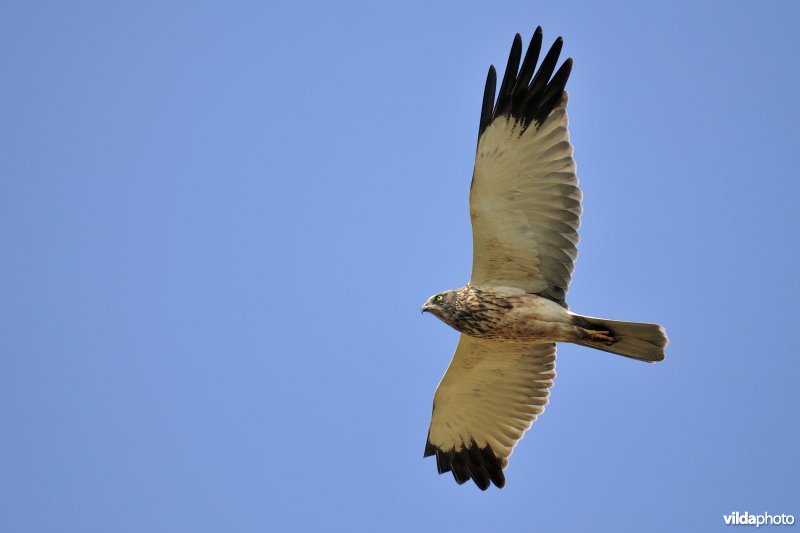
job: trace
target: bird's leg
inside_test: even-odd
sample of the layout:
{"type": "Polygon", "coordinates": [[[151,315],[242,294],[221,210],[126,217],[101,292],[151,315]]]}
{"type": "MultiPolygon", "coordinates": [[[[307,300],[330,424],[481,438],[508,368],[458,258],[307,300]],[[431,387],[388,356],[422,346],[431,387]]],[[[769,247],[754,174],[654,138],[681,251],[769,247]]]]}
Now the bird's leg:
{"type": "Polygon", "coordinates": [[[595,342],[600,342],[609,345],[613,344],[616,340],[609,331],[601,330],[593,330],[589,329],[581,328],[586,339],[595,342]]]}

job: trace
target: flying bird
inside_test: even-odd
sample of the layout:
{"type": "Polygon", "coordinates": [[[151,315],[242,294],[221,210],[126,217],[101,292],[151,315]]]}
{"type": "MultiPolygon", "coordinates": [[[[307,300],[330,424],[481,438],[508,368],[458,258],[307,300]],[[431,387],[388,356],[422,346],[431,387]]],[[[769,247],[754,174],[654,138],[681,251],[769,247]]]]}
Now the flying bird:
{"type": "Polygon", "coordinates": [[[496,73],[493,65],[489,68],[481,110],[476,158],[470,189],[470,212],[473,234],[473,265],[469,285],[433,295],[421,307],[461,333],[456,352],[436,391],[424,457],[435,456],[439,474],[450,471],[460,485],[471,479],[484,491],[492,483],[501,489],[505,484],[504,470],[514,447],[546,405],[555,375],[556,342],[569,342],[647,362],[663,361],[667,338],[663,328],[655,324],[616,321],[574,314],[568,310],[566,295],[576,257],[582,193],[579,188],[568,129],[566,84],[573,64],[570,57],[555,71],[563,42],[559,36],[536,69],[542,45],[541,26],[535,32],[520,67],[523,40],[516,34],[496,100],[496,73]]]}

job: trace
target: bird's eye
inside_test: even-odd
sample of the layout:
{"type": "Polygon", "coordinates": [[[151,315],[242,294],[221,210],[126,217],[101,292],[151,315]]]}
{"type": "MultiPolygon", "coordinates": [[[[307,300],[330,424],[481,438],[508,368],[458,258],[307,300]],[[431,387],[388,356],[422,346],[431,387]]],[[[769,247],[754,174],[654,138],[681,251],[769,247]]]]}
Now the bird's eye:
{"type": "Polygon", "coordinates": [[[438,295],[436,298],[437,301],[441,301],[443,300],[443,296],[442,295],[438,295]]]}

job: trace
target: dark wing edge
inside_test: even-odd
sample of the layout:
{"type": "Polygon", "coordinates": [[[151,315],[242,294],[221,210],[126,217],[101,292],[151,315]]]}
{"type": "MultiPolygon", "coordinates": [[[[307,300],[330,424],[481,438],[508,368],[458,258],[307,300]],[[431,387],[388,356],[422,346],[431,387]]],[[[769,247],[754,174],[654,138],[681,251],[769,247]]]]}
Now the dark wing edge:
{"type": "Polygon", "coordinates": [[[505,487],[505,478],[502,470],[507,464],[507,459],[502,459],[496,456],[493,450],[488,446],[481,448],[472,439],[469,445],[458,451],[454,449],[446,451],[432,444],[428,437],[423,457],[435,456],[439,475],[451,471],[456,482],[460,485],[472,479],[479,488],[483,491],[487,490],[492,483],[499,488],[505,487]]]}
{"type": "Polygon", "coordinates": [[[494,66],[490,66],[485,87],[480,120],[478,140],[495,119],[502,116],[510,116],[522,124],[521,135],[530,124],[541,125],[561,100],[572,68],[572,58],[566,59],[557,72],[553,75],[563,44],[562,38],[558,37],[549,50],[534,76],[542,44],[542,28],[537,26],[520,69],[519,64],[522,51],[522,40],[520,34],[515,35],[504,76],[495,103],[496,73],[494,66]]]}

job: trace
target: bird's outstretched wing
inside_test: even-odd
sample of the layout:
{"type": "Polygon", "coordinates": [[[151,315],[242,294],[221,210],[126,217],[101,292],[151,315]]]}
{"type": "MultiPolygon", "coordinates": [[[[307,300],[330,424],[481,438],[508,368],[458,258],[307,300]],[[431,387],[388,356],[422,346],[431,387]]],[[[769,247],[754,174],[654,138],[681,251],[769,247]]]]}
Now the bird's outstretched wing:
{"type": "Polygon", "coordinates": [[[566,83],[573,63],[568,58],[553,76],[562,45],[561,37],[557,39],[534,75],[542,41],[542,28],[537,28],[521,66],[522,42],[519,33],[515,37],[504,77],[495,103],[496,74],[492,66],[489,71],[484,96],[475,166],[470,194],[470,209],[473,231],[473,268],[470,284],[478,286],[511,286],[546,297],[566,307],[565,298],[576,258],[581,199],[568,131],[566,83]]]}
{"type": "Polygon", "coordinates": [[[432,417],[424,457],[435,455],[439,473],[451,471],[459,485],[471,479],[483,490],[487,489],[491,482],[502,488],[505,483],[503,472],[514,447],[539,414],[543,412],[555,374],[555,343],[524,346],[514,343],[484,340],[462,335],[452,361],[436,391],[432,417]]]}

